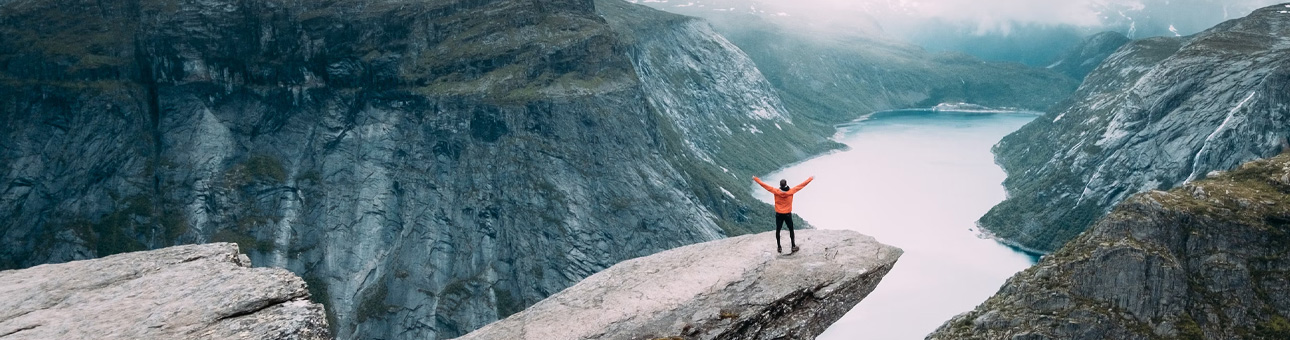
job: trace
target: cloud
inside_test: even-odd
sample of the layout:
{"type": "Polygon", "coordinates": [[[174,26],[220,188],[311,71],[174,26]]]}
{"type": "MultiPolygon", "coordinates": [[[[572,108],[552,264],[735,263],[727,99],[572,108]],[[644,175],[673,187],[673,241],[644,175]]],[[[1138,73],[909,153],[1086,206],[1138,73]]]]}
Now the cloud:
{"type": "Polygon", "coordinates": [[[900,31],[924,21],[935,20],[974,27],[976,34],[1007,34],[1017,26],[1050,25],[1064,25],[1098,30],[1103,29],[1124,29],[1131,23],[1162,25],[1162,30],[1173,24],[1183,34],[1195,33],[1225,20],[1243,16],[1260,7],[1276,4],[1283,0],[753,0],[769,12],[782,12],[827,21],[869,20],[895,31],[900,31]]]}

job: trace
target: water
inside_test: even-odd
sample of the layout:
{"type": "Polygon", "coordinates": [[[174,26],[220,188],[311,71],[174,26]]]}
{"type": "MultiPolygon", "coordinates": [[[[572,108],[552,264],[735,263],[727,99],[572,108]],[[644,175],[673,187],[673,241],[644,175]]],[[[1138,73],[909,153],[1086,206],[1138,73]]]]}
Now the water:
{"type": "MultiPolygon", "coordinates": [[[[1016,113],[987,114],[954,112],[900,111],[874,114],[869,119],[841,128],[837,140],[850,146],[849,150],[819,157],[763,177],[768,182],[786,179],[794,186],[813,174],[817,179],[795,197],[794,210],[818,229],[849,229],[876,237],[881,242],[903,248],[905,253],[872,294],[821,335],[817,339],[921,339],[955,315],[970,310],[996,292],[1007,278],[1033,264],[1032,258],[988,239],[979,238],[974,221],[1006,196],[1001,183],[1006,175],[994,162],[989,148],[1004,136],[1033,119],[1035,115],[1016,113]]],[[[759,198],[770,203],[772,196],[753,184],[759,198]]]]}

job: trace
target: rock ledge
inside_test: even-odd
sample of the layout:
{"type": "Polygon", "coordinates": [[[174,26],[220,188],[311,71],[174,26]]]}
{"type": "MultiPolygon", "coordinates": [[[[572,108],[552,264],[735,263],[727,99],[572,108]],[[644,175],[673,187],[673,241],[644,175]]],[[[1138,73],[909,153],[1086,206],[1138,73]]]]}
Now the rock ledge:
{"type": "Polygon", "coordinates": [[[250,262],[232,242],[179,246],[150,251],[127,253],[97,259],[39,266],[27,269],[0,271],[0,338],[12,339],[330,339],[323,307],[308,300],[309,294],[304,282],[292,273],[278,268],[250,268],[250,262]]]}
{"type": "Polygon", "coordinates": [[[801,251],[788,257],[775,254],[773,231],[686,246],[623,262],[589,277],[519,313],[484,327],[459,339],[644,339],[667,338],[696,339],[799,339],[814,338],[871,292],[904,251],[877,242],[871,237],[849,231],[804,230],[796,232],[801,251]]]}

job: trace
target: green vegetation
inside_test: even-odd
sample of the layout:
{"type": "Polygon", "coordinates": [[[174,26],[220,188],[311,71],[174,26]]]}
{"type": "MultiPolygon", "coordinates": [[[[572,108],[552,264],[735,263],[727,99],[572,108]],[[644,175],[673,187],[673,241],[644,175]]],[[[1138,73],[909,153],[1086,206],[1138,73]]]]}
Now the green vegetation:
{"type": "Polygon", "coordinates": [[[494,286],[492,290],[497,301],[496,310],[499,319],[504,318],[518,312],[522,311],[524,307],[510,292],[504,289],[494,286]]]}
{"type": "Polygon", "coordinates": [[[281,183],[286,181],[286,172],[285,168],[280,160],[272,156],[260,154],[250,156],[247,161],[243,164],[249,176],[255,180],[266,180],[281,183]]]}
{"type": "Polygon", "coordinates": [[[364,292],[357,309],[356,314],[356,318],[359,323],[365,322],[371,318],[384,316],[389,313],[391,306],[386,303],[388,295],[388,287],[384,284],[384,280],[378,280],[376,284],[370,287],[364,292]]]}
{"type": "Polygon", "coordinates": [[[1194,319],[1189,315],[1183,314],[1182,318],[1177,322],[1178,334],[1178,340],[1205,340],[1204,333],[1194,319]]]}
{"type": "Polygon", "coordinates": [[[339,325],[335,314],[334,307],[331,303],[331,296],[324,279],[310,274],[301,274],[302,278],[306,284],[309,291],[311,301],[324,305],[324,310],[328,325],[331,334],[335,334],[339,325]]]}
{"type": "Polygon", "coordinates": [[[216,242],[230,242],[238,244],[239,248],[243,251],[255,250],[261,253],[267,253],[271,252],[276,248],[272,241],[268,241],[260,240],[243,232],[227,229],[220,229],[211,237],[211,241],[216,242]]]}
{"type": "Polygon", "coordinates": [[[1255,329],[1255,334],[1259,337],[1265,339],[1290,339],[1290,321],[1280,315],[1273,313],[1268,319],[1258,324],[1255,329]]]}
{"type": "Polygon", "coordinates": [[[69,225],[69,229],[94,250],[97,256],[104,256],[127,252],[146,250],[148,248],[138,239],[150,231],[150,226],[146,221],[153,215],[151,198],[146,195],[136,195],[125,198],[122,202],[125,207],[111,213],[94,223],[84,220],[75,221],[69,225]]]}

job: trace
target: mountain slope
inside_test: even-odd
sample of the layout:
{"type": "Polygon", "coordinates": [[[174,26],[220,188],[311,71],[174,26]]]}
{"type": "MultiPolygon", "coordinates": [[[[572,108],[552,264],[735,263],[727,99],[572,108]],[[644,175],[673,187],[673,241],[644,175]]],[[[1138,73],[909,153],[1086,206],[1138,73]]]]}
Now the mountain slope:
{"type": "Polygon", "coordinates": [[[1117,32],[1104,32],[1086,37],[1078,44],[1058,56],[1057,61],[1052,64],[1048,68],[1066,75],[1072,78],[1082,80],[1112,54],[1132,40],[1117,32]]]}
{"type": "Polygon", "coordinates": [[[1290,339],[1290,252],[1290,160],[1290,153],[1271,158],[1246,164],[1231,172],[1192,182],[1167,192],[1155,191],[1139,194],[1118,205],[1114,211],[1076,238],[1035,265],[1010,279],[997,294],[972,311],[951,319],[927,339],[1290,339]]]}
{"type": "MultiPolygon", "coordinates": [[[[678,74],[640,75],[630,39],[597,14],[592,1],[482,1],[400,2],[344,0],[318,2],[161,0],[157,1],[16,1],[0,4],[0,129],[0,244],[0,268],[18,268],[179,244],[224,241],[239,243],[256,265],[287,268],[305,278],[340,338],[436,338],[456,336],[516,311],[621,260],[769,226],[758,214],[770,209],[744,192],[747,177],[776,163],[832,147],[826,140],[764,127],[795,120],[789,115],[748,116],[748,103],[725,97],[681,98],[665,107],[651,87],[678,74]],[[761,134],[737,130],[715,137],[701,127],[717,119],[733,127],[760,126],[761,134]],[[753,159],[721,156],[736,143],[771,152],[753,159]],[[759,140],[793,142],[791,151],[759,140]],[[710,120],[679,121],[699,113],[701,107],[710,120]]],[[[720,40],[688,26],[661,26],[703,44],[720,40]]],[[[737,53],[710,47],[714,63],[750,64],[737,53]]],[[[778,109],[775,94],[740,86],[738,92],[778,109]]],[[[721,77],[686,83],[701,89],[721,89],[721,77]]]]}
{"type": "Polygon", "coordinates": [[[1133,41],[1106,59],[1086,80],[1073,97],[1003,140],[994,148],[998,161],[1010,175],[1004,182],[1010,196],[979,220],[982,227],[1011,242],[1041,252],[1057,249],[1126,197],[1146,190],[1171,188],[1204,177],[1209,171],[1230,169],[1244,162],[1276,154],[1283,148],[1290,133],[1290,91],[1285,91],[1290,84],[1290,16],[1283,15],[1284,5],[1261,9],[1245,18],[1230,21],[1190,38],[1155,38],[1133,41]]]}

